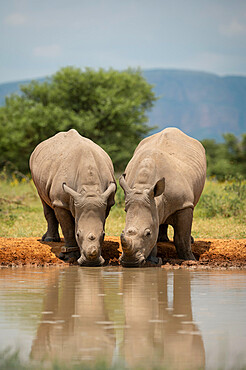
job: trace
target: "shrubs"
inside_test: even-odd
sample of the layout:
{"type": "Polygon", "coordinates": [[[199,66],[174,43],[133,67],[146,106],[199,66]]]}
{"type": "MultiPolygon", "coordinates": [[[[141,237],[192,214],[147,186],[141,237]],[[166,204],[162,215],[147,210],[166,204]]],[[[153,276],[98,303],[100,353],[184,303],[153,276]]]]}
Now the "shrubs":
{"type": "Polygon", "coordinates": [[[220,183],[215,180],[210,180],[206,182],[205,189],[195,210],[197,217],[210,218],[217,216],[242,218],[242,221],[245,217],[246,201],[246,181],[241,178],[231,179],[224,182],[220,183]]]}
{"type": "Polygon", "coordinates": [[[242,176],[246,179],[246,133],[242,134],[240,138],[237,137],[231,133],[223,134],[223,142],[217,142],[213,139],[205,139],[201,141],[206,150],[207,164],[207,176],[214,176],[220,181],[225,181],[229,175],[230,176],[234,177],[242,176]]]}
{"type": "MultiPolygon", "coordinates": [[[[246,181],[241,177],[236,178],[230,178],[223,182],[219,182],[215,179],[207,179],[204,190],[198,203],[195,209],[195,216],[202,218],[212,218],[217,216],[226,217],[234,217],[242,220],[246,220],[246,181]]],[[[124,192],[117,182],[117,191],[115,201],[117,208],[124,208],[124,192]]]]}
{"type": "MultiPolygon", "coordinates": [[[[212,179],[208,179],[206,183],[204,191],[197,206],[195,207],[193,229],[193,237],[218,237],[222,238],[226,237],[245,237],[246,205],[246,181],[240,179],[228,180],[222,183],[212,179]]],[[[0,235],[4,237],[22,237],[41,236],[46,227],[46,222],[44,217],[41,203],[32,181],[17,174],[11,176],[4,173],[0,174],[0,235]]],[[[124,228],[125,223],[124,200],[124,193],[118,183],[115,204],[112,208],[106,223],[106,235],[118,236],[124,228]]]]}

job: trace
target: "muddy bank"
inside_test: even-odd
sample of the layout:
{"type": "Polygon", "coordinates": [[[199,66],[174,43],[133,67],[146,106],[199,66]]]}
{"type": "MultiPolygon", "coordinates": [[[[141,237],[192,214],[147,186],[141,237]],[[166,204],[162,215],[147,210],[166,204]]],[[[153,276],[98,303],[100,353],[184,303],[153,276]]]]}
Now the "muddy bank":
{"type": "MultiPolygon", "coordinates": [[[[158,243],[158,256],[161,257],[163,262],[162,267],[168,269],[175,268],[205,269],[209,268],[230,269],[235,268],[246,269],[246,239],[241,239],[237,240],[233,239],[226,240],[216,239],[197,239],[192,246],[193,252],[198,262],[178,260],[173,243],[158,243]]],[[[69,264],[62,261],[58,258],[63,241],[59,243],[49,242],[43,242],[37,238],[0,238],[0,266],[5,267],[29,265],[38,266],[59,265],[63,266],[69,264]]],[[[122,250],[119,237],[106,237],[103,246],[102,255],[108,265],[115,265],[120,264],[118,260],[122,250]]]]}

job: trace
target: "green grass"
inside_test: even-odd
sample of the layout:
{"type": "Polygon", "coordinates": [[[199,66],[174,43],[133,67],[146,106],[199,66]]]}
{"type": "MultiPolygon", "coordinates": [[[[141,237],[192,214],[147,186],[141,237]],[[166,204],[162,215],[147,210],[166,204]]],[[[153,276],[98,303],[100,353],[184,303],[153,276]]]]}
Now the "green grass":
{"type": "Polygon", "coordinates": [[[23,180],[19,182],[15,179],[11,181],[3,180],[0,181],[0,236],[7,237],[23,237],[40,236],[40,232],[44,231],[46,227],[46,222],[43,215],[42,205],[32,181],[23,180]]]}
{"type": "MultiPolygon", "coordinates": [[[[129,365],[122,363],[118,363],[111,365],[106,361],[99,360],[94,363],[83,362],[79,362],[73,363],[72,361],[66,362],[62,362],[58,360],[48,361],[35,361],[31,360],[27,361],[22,361],[20,357],[20,352],[9,349],[0,352],[0,369],[3,370],[67,370],[125,370],[129,369],[129,365]]],[[[239,370],[246,370],[246,364],[238,358],[229,366],[225,363],[224,359],[221,359],[221,364],[214,367],[214,369],[221,370],[227,369],[228,370],[236,369],[239,370]]],[[[174,370],[174,366],[150,365],[145,364],[141,364],[138,366],[130,367],[133,370],[141,370],[145,369],[154,370],[174,370]]],[[[200,366],[197,370],[201,370],[200,366]]]]}
{"type": "MultiPolygon", "coordinates": [[[[212,180],[208,180],[200,200],[196,208],[195,207],[192,235],[196,238],[222,238],[226,239],[231,238],[238,239],[246,237],[246,181],[228,181],[224,183],[220,183],[212,180]]],[[[9,181],[3,173],[0,177],[0,236],[5,237],[41,237],[46,230],[46,222],[43,213],[42,205],[33,182],[23,177],[21,181],[14,177],[9,181]]],[[[122,189],[119,186],[116,195],[116,205],[112,208],[106,223],[106,235],[114,236],[118,236],[124,228],[125,221],[124,202],[124,197],[122,189]]],[[[170,226],[169,231],[169,236],[172,237],[172,229],[170,226]]]]}
{"type": "Polygon", "coordinates": [[[21,360],[20,351],[16,350],[12,350],[9,348],[0,353],[0,369],[3,370],[64,370],[122,370],[127,368],[120,365],[111,366],[105,361],[98,361],[94,364],[90,364],[85,362],[77,363],[71,363],[71,361],[66,362],[62,362],[58,360],[46,361],[48,360],[41,361],[37,361],[33,360],[25,361],[21,360]]]}

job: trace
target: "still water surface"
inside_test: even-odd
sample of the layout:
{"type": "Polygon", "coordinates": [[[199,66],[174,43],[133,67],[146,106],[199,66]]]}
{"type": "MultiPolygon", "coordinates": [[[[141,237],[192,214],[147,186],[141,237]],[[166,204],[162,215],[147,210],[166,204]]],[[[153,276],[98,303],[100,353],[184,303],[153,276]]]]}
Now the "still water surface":
{"type": "Polygon", "coordinates": [[[88,268],[74,267],[33,269],[35,268],[0,269],[0,352],[8,346],[20,348],[23,359],[32,359],[57,358],[61,361],[77,362],[82,361],[96,362],[100,358],[107,360],[109,364],[122,363],[130,367],[140,364],[148,369],[155,365],[172,367],[176,369],[206,368],[213,369],[221,366],[228,369],[246,362],[246,272],[198,271],[194,272],[180,270],[168,271],[159,268],[139,269],[124,269],[120,267],[88,268]]]}

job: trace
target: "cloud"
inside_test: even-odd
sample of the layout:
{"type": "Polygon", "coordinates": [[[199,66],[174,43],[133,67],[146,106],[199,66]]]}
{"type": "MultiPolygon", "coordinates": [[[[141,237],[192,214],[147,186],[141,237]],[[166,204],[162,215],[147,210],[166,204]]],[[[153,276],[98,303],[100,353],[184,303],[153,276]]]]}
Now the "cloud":
{"type": "Polygon", "coordinates": [[[33,49],[33,54],[35,57],[54,58],[55,58],[61,55],[61,48],[59,45],[55,44],[54,45],[50,45],[38,46],[33,49]]]}
{"type": "Polygon", "coordinates": [[[18,13],[12,13],[5,18],[4,23],[8,25],[15,26],[19,26],[23,25],[27,23],[27,18],[24,14],[18,13]]]}
{"type": "Polygon", "coordinates": [[[227,25],[221,25],[219,29],[221,34],[232,37],[235,36],[237,36],[246,35],[246,22],[241,22],[236,19],[234,19],[227,25]]]}

